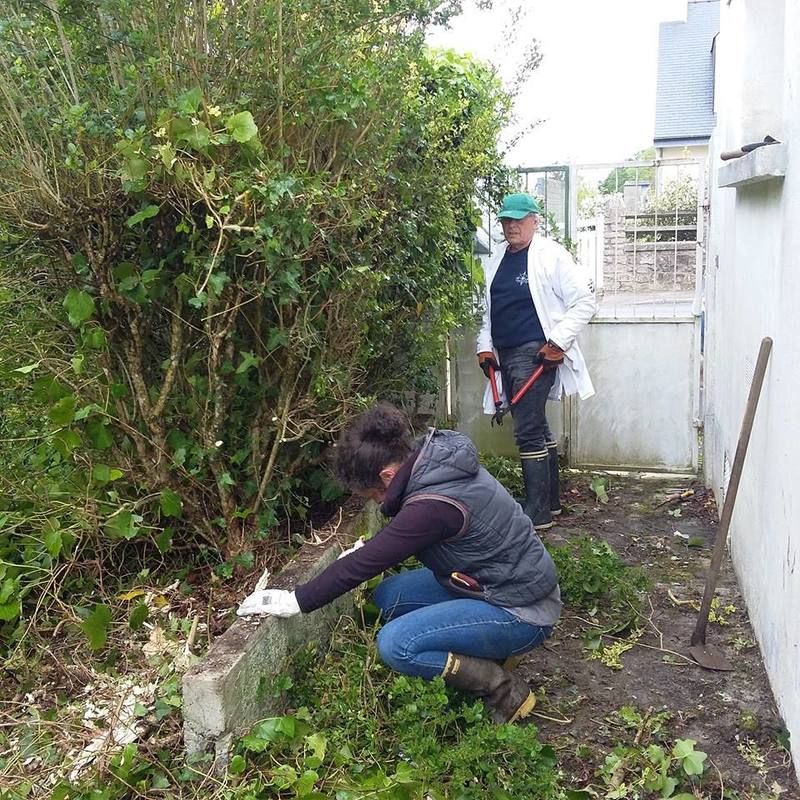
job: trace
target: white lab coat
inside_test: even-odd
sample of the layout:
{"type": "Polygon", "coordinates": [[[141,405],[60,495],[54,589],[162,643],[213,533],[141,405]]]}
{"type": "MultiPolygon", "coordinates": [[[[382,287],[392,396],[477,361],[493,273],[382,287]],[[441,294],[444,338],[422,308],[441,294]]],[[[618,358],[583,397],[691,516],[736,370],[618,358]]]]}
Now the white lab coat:
{"type": "MultiPolygon", "coordinates": [[[[597,311],[597,305],[588,274],[573,259],[565,248],[553,240],[545,238],[537,233],[532,240],[528,252],[528,285],[545,337],[565,351],[564,361],[558,368],[557,376],[549,397],[558,401],[564,392],[569,395],[577,393],[583,400],[593,395],[594,390],[585,361],[576,340],[577,335],[597,311]]],[[[491,286],[506,250],[506,246],[501,246],[484,268],[485,285],[482,324],[477,340],[477,352],[494,351],[491,334],[491,286]]],[[[487,380],[484,396],[484,412],[490,414],[495,411],[490,388],[487,380]]],[[[502,390],[500,375],[497,374],[498,388],[502,390]]]]}

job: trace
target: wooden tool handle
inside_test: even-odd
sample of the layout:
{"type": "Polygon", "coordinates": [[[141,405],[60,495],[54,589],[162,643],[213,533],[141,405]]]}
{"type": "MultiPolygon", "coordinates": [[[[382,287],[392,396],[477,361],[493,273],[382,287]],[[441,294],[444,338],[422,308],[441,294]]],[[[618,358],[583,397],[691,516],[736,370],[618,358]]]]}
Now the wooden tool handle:
{"type": "Polygon", "coordinates": [[[692,645],[705,643],[707,624],[721,564],[725,550],[726,542],[753,424],[763,382],[772,346],[772,339],[766,336],[761,343],[731,471],[730,477],[724,500],[720,523],[717,533],[703,597],[695,629],[690,640],[692,645]]]}

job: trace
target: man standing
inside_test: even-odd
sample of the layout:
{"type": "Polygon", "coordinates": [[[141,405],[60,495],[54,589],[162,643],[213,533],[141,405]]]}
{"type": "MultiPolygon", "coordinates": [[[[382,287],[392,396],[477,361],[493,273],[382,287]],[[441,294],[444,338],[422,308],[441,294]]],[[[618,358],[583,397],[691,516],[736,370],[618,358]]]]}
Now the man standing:
{"type": "MultiPolygon", "coordinates": [[[[543,374],[512,409],[515,439],[520,455],[526,495],[524,509],[538,531],[553,526],[552,517],[561,513],[559,494],[557,448],[546,419],[545,408],[547,398],[560,399],[563,391],[587,399],[595,393],[576,336],[596,312],[596,302],[587,276],[561,244],[539,235],[539,206],[528,194],[510,194],[505,197],[499,215],[506,243],[485,267],[484,314],[477,342],[479,365],[488,378],[490,365],[500,373],[507,401],[517,392],[540,364],[546,366],[543,374]]],[[[488,385],[484,398],[484,410],[488,413],[495,411],[488,385]]]]}

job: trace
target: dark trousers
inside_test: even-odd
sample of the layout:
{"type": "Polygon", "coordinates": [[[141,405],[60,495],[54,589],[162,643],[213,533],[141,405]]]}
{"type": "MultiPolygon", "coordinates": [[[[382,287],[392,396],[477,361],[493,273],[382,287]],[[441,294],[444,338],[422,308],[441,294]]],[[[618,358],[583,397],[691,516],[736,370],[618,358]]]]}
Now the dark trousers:
{"type": "MultiPolygon", "coordinates": [[[[544,450],[553,440],[545,412],[547,398],[556,378],[556,369],[547,369],[512,409],[515,440],[521,454],[528,454],[544,450]]],[[[506,395],[509,402],[540,364],[536,354],[546,342],[533,341],[516,347],[498,350],[501,372],[506,395]]]]}

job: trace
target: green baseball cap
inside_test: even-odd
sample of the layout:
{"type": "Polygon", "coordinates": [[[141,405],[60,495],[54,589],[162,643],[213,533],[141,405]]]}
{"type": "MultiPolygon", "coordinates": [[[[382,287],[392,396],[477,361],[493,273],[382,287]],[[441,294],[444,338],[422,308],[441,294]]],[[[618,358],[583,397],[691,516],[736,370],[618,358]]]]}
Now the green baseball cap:
{"type": "Polygon", "coordinates": [[[540,208],[534,199],[529,195],[524,193],[508,194],[503,198],[502,207],[497,215],[498,219],[508,218],[517,219],[521,219],[530,214],[536,214],[540,213],[540,208]]]}

